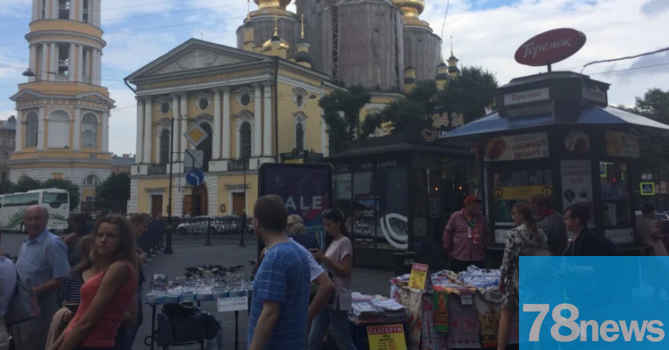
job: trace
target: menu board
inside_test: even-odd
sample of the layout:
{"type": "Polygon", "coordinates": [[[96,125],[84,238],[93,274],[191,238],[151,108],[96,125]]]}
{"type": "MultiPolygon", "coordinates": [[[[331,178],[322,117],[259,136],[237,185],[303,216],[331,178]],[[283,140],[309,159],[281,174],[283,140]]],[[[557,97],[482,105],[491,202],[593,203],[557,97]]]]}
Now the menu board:
{"type": "MultiPolygon", "coordinates": [[[[561,160],[561,174],[562,192],[563,210],[572,205],[578,204],[589,209],[592,218],[594,217],[592,212],[593,208],[593,194],[591,160],[561,160]]],[[[589,226],[594,228],[594,220],[590,220],[589,226]]]]}
{"type": "Polygon", "coordinates": [[[534,133],[528,134],[498,137],[488,139],[484,155],[484,161],[495,161],[518,160],[542,158],[549,157],[548,138],[547,133],[534,133]]]}
{"type": "Polygon", "coordinates": [[[633,134],[610,131],[606,131],[606,149],[607,155],[611,156],[632,158],[636,158],[640,157],[638,136],[633,134]]]}
{"type": "Polygon", "coordinates": [[[373,246],[375,239],[375,216],[374,212],[376,208],[376,197],[372,195],[360,195],[356,197],[356,208],[354,211],[354,226],[353,230],[356,246],[373,246]]]}

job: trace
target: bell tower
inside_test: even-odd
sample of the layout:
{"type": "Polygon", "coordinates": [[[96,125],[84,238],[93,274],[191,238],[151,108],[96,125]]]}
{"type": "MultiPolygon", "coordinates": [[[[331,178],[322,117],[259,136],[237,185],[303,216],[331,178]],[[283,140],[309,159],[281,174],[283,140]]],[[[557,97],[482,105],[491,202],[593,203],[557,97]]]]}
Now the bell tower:
{"type": "Polygon", "coordinates": [[[14,183],[24,176],[43,181],[54,178],[67,179],[81,186],[82,201],[91,195],[85,185],[92,186],[94,195],[94,184],[104,180],[111,173],[111,161],[108,147],[110,110],[114,107],[114,101],[110,99],[107,88],[102,86],[102,51],[107,43],[102,39],[101,20],[101,0],[33,0],[30,32],[25,36],[30,50],[29,67],[23,74],[29,81],[18,86],[19,92],[10,98],[16,103],[17,115],[16,147],[10,161],[10,178],[14,183]]]}

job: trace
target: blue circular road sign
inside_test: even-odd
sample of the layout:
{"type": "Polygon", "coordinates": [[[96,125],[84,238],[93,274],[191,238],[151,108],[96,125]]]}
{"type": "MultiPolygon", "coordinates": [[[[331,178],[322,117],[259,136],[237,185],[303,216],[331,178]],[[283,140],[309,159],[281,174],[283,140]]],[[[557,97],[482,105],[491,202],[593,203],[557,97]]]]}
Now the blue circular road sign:
{"type": "Polygon", "coordinates": [[[204,174],[202,170],[197,168],[192,168],[185,174],[186,182],[190,185],[195,187],[198,186],[204,182],[204,174]]]}

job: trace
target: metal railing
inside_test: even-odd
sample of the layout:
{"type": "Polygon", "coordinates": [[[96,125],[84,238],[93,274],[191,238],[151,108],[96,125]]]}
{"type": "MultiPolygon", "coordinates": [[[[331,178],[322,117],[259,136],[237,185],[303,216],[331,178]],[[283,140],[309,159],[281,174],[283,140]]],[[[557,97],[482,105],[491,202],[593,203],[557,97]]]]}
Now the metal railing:
{"type": "Polygon", "coordinates": [[[148,168],[148,174],[151,175],[162,175],[166,174],[166,170],[167,170],[166,164],[150,164],[148,168]]]}
{"type": "Polygon", "coordinates": [[[240,159],[230,160],[229,163],[229,170],[232,171],[242,171],[245,169],[249,170],[248,169],[248,162],[249,162],[248,158],[246,159],[240,159]]]}

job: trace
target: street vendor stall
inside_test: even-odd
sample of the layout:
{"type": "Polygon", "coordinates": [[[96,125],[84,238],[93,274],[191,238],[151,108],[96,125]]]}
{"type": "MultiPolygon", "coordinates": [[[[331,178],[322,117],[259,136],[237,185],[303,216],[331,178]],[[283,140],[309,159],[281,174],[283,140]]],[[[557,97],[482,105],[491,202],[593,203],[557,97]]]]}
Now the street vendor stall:
{"type": "MultiPolygon", "coordinates": [[[[635,162],[639,157],[639,136],[669,132],[669,126],[661,123],[608,106],[607,92],[610,85],[593,79],[588,76],[572,72],[550,72],[550,65],[576,52],[553,52],[549,51],[535,55],[540,64],[529,63],[529,57],[522,63],[535,66],[549,64],[549,72],[515,79],[499,88],[495,102],[499,110],[450,132],[446,138],[468,138],[477,140],[477,157],[483,164],[486,209],[494,235],[490,247],[498,252],[492,266],[498,266],[507,231],[514,226],[510,216],[512,206],[519,201],[528,201],[532,195],[542,193],[552,197],[553,207],[560,212],[571,205],[578,204],[590,209],[592,218],[590,226],[605,235],[618,246],[619,253],[627,255],[642,254],[644,246],[634,243],[635,206],[631,183],[634,178],[635,162]]],[[[562,29],[543,33],[527,42],[538,45],[572,35],[573,42],[583,40],[576,50],[585,42],[584,34],[573,30],[562,29]]],[[[529,43],[518,49],[521,53],[529,43]]]]}
{"type": "MultiPolygon", "coordinates": [[[[430,274],[426,279],[425,287],[421,289],[411,288],[409,274],[395,277],[391,280],[390,293],[391,297],[406,307],[409,313],[409,330],[407,335],[410,350],[473,349],[496,347],[499,319],[501,307],[501,294],[498,289],[500,270],[483,270],[472,265],[468,270],[459,274],[446,270],[430,274]]],[[[509,344],[518,344],[519,335],[517,314],[512,323],[509,344]]]]}

